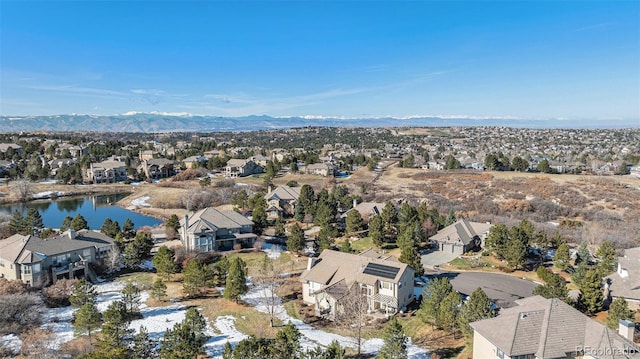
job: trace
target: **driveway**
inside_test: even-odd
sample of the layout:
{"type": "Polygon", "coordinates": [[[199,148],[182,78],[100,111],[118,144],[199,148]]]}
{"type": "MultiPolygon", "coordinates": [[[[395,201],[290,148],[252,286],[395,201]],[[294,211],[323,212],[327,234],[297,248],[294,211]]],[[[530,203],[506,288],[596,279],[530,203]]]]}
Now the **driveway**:
{"type": "Polygon", "coordinates": [[[423,266],[429,267],[433,268],[434,266],[438,266],[451,261],[460,255],[448,252],[436,251],[432,251],[432,252],[425,254],[421,256],[421,262],[423,266]]]}
{"type": "Polygon", "coordinates": [[[512,307],[516,305],[515,300],[532,296],[533,289],[538,285],[533,282],[512,276],[495,273],[473,272],[443,272],[427,271],[427,275],[432,275],[440,277],[448,277],[450,280],[454,289],[463,294],[470,295],[473,291],[479,287],[483,289],[487,295],[498,307],[503,308],[512,307]]]}

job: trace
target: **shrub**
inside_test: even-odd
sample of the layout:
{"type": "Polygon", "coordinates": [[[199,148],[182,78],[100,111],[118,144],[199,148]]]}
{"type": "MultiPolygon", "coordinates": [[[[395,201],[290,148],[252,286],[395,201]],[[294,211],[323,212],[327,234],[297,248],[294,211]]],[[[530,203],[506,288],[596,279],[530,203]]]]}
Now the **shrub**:
{"type": "Polygon", "coordinates": [[[45,303],[48,307],[63,307],[71,305],[69,299],[74,290],[74,286],[79,281],[75,279],[60,279],[53,285],[46,288],[42,289],[42,295],[44,299],[45,303]]]}
{"type": "Polygon", "coordinates": [[[33,309],[40,304],[38,299],[34,294],[21,293],[19,294],[11,294],[0,296],[0,335],[11,333],[22,333],[32,328],[39,326],[41,322],[41,312],[33,309]]]}
{"type": "Polygon", "coordinates": [[[17,294],[22,294],[28,292],[29,287],[20,280],[9,280],[5,278],[0,278],[0,295],[17,294]]]}

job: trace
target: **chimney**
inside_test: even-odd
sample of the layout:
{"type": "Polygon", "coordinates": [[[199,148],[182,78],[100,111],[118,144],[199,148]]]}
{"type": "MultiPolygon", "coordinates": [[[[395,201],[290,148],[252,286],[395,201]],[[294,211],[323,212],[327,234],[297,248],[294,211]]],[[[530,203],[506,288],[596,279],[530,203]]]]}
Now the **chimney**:
{"type": "Polygon", "coordinates": [[[633,342],[634,335],[635,329],[635,325],[634,323],[630,321],[625,319],[621,319],[620,321],[619,319],[619,324],[618,333],[623,337],[632,342],[633,342]]]}
{"type": "Polygon", "coordinates": [[[358,203],[356,198],[353,198],[352,207],[353,208],[355,208],[356,207],[358,203]]]}
{"type": "Polygon", "coordinates": [[[68,228],[68,235],[71,240],[77,239],[76,238],[76,232],[75,230],[70,228],[69,230],[68,228]]]}
{"type": "Polygon", "coordinates": [[[316,264],[317,260],[316,258],[310,257],[308,259],[307,270],[309,270],[316,264]]]}
{"type": "Polygon", "coordinates": [[[268,187],[268,193],[271,193],[272,191],[272,187],[270,184],[268,187]]]}
{"type": "Polygon", "coordinates": [[[182,240],[184,245],[188,247],[187,244],[187,230],[189,226],[189,218],[188,214],[185,214],[184,219],[184,225],[182,228],[182,240]]]}

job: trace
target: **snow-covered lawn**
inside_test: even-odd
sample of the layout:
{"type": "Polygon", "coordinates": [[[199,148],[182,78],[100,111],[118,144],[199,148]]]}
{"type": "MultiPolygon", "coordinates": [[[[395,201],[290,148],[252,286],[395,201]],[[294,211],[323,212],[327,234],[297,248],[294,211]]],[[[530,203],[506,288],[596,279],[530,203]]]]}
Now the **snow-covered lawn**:
{"type": "MultiPolygon", "coordinates": [[[[343,347],[357,348],[357,342],[355,338],[340,335],[326,332],[315,328],[298,319],[289,316],[279,300],[275,310],[276,316],[285,323],[292,323],[301,332],[301,346],[305,349],[312,349],[319,345],[325,347],[335,340],[343,347]]],[[[271,288],[251,285],[249,292],[242,297],[244,301],[254,306],[259,311],[268,313],[269,311],[263,299],[269,296],[271,288]]],[[[363,340],[361,344],[361,351],[364,353],[377,353],[384,344],[382,339],[378,338],[363,340]]],[[[408,354],[409,358],[416,359],[431,358],[426,349],[417,346],[410,343],[408,345],[408,354]]]]}
{"type": "Polygon", "coordinates": [[[53,197],[59,197],[64,195],[64,192],[54,191],[47,191],[43,192],[40,192],[33,195],[33,199],[47,199],[53,197]]]}
{"type": "Polygon", "coordinates": [[[15,355],[19,354],[20,350],[22,346],[22,340],[15,334],[6,334],[8,335],[0,336],[0,345],[9,350],[15,355]]]}
{"type": "MultiPolygon", "coordinates": [[[[163,338],[165,332],[184,319],[188,306],[177,304],[161,307],[149,307],[145,303],[149,297],[149,292],[142,292],[140,310],[143,318],[131,322],[129,327],[137,333],[143,325],[146,328],[151,338],[159,340],[163,338]]],[[[356,348],[356,342],[354,338],[326,332],[315,328],[303,322],[288,315],[283,305],[278,301],[275,312],[277,316],[282,322],[295,324],[301,334],[301,346],[305,349],[312,349],[319,345],[325,347],[335,340],[345,347],[356,348]]],[[[208,323],[206,333],[210,338],[205,345],[205,350],[208,355],[214,357],[221,357],[224,346],[228,342],[234,346],[248,336],[236,329],[235,322],[236,318],[227,315],[218,317],[212,323],[208,323]]],[[[52,348],[56,349],[74,338],[73,327],[71,323],[75,309],[71,307],[44,309],[45,322],[41,328],[53,330],[54,335],[52,348]]],[[[106,310],[110,304],[122,298],[121,290],[125,287],[125,282],[106,282],[94,286],[98,294],[97,301],[97,306],[100,311],[106,310]]],[[[261,312],[269,312],[262,299],[270,295],[270,288],[262,286],[250,285],[250,291],[241,298],[261,312]]],[[[362,341],[361,351],[365,353],[376,353],[383,346],[383,340],[377,338],[362,341]]],[[[409,359],[424,359],[430,357],[429,353],[424,349],[409,343],[408,347],[409,359]]],[[[21,343],[17,336],[0,337],[1,342],[18,348],[21,343]]]]}

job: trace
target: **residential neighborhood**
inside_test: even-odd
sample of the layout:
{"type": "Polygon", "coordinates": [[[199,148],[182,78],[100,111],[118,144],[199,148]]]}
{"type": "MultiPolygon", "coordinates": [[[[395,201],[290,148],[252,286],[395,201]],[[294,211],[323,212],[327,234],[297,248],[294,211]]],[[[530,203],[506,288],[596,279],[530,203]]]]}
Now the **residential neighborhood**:
{"type": "MultiPolygon", "coordinates": [[[[107,309],[126,296],[124,286],[133,285],[142,293],[140,319],[125,320],[136,336],[145,334],[142,326],[153,325],[154,335],[147,340],[158,348],[170,346],[188,307],[197,308],[205,320],[200,341],[193,344],[194,355],[220,358],[228,340],[232,352],[259,337],[275,341],[280,330],[299,330],[305,351],[328,351],[335,344],[350,357],[374,356],[381,351],[385,329],[398,323],[407,339],[408,357],[497,358],[618,357],[604,353],[622,353],[626,357],[640,357],[635,323],[639,322],[637,286],[637,219],[640,187],[633,173],[640,157],[636,132],[624,130],[584,131],[621,140],[620,151],[603,151],[573,130],[540,131],[503,128],[389,129],[333,129],[332,143],[322,143],[323,127],[257,132],[248,145],[243,136],[214,134],[160,134],[115,140],[93,136],[90,141],[50,139],[40,134],[7,135],[2,188],[5,204],[46,202],[28,212],[6,211],[0,230],[0,274],[11,286],[19,285],[57,307],[45,310],[69,310],[67,319],[39,319],[27,327],[41,329],[55,355],[81,357],[74,345],[82,345],[108,357],[112,354],[89,335],[105,340],[110,333],[107,309]],[[45,224],[44,209],[53,208],[62,213],[70,208],[61,204],[72,193],[77,196],[121,193],[120,200],[92,200],[157,220],[158,225],[136,227],[124,217],[101,218],[102,226],[90,228],[86,221],[67,213],[66,223],[45,224]],[[99,295],[94,307],[103,317],[95,324],[99,331],[78,327],[79,308],[50,294],[83,290],[84,284],[105,292],[99,295]],[[563,142],[563,146],[544,146],[542,134],[563,142]],[[516,147],[506,140],[526,134],[516,147]],[[158,324],[164,309],[173,317],[158,324]],[[585,139],[585,144],[573,145],[575,136],[585,139]],[[491,145],[477,141],[479,137],[491,138],[491,145]],[[283,138],[276,148],[268,139],[283,138]],[[340,338],[333,344],[325,338],[340,338]]],[[[12,347],[9,356],[19,356],[29,350],[27,332],[17,330],[0,335],[0,346],[12,347]]],[[[131,336],[119,339],[123,349],[135,344],[131,336]]]]}

